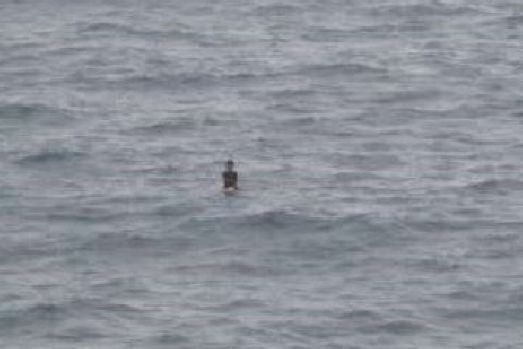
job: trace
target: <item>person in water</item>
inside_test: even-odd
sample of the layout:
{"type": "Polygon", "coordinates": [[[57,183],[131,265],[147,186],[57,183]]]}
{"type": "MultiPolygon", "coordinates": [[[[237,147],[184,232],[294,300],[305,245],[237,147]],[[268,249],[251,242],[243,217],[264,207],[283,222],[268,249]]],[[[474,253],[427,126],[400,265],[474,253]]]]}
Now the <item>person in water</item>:
{"type": "Polygon", "coordinates": [[[238,175],[237,171],[233,171],[234,163],[231,159],[226,162],[226,169],[222,174],[223,181],[224,183],[224,189],[238,189],[238,175]]]}

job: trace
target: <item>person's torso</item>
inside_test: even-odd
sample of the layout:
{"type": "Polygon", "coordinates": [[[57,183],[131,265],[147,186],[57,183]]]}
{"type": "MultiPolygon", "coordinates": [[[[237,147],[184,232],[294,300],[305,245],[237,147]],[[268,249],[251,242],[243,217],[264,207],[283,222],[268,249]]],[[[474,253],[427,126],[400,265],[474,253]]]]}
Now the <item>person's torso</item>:
{"type": "Polygon", "coordinates": [[[236,171],[226,171],[222,173],[222,175],[224,182],[224,187],[236,187],[237,185],[238,175],[236,171]]]}

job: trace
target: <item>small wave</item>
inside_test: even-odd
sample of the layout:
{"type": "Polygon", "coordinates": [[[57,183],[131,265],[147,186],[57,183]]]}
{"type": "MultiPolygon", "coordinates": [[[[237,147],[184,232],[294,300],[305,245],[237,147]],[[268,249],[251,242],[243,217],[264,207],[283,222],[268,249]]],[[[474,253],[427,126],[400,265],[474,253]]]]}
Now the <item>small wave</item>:
{"type": "MultiPolygon", "coordinates": [[[[276,254],[283,253],[289,257],[293,257],[299,263],[310,260],[325,260],[333,256],[344,256],[348,253],[361,251],[378,246],[402,244],[405,240],[405,234],[401,227],[395,226],[387,221],[381,222],[370,215],[349,215],[335,218],[331,217],[318,217],[301,214],[287,213],[283,209],[238,217],[227,217],[198,219],[192,218],[179,226],[182,231],[207,234],[212,231],[216,235],[216,226],[220,227],[219,231],[221,236],[226,230],[228,239],[236,237],[241,233],[242,239],[254,239],[258,242],[262,239],[271,245],[275,241],[286,241],[294,238],[298,235],[303,237],[303,242],[294,243],[284,248],[285,252],[275,250],[276,254]],[[320,234],[325,236],[325,240],[318,242],[310,241],[311,234],[315,235],[320,234]]],[[[226,268],[235,273],[262,275],[266,273],[273,274],[275,270],[250,270],[250,265],[231,265],[226,268]],[[239,270],[233,271],[234,267],[239,270]]],[[[282,269],[285,274],[287,269],[282,269]]]]}
{"type": "Polygon", "coordinates": [[[388,93],[377,93],[372,99],[377,103],[389,104],[390,103],[403,103],[411,101],[416,101],[433,100],[443,95],[442,91],[434,90],[415,90],[411,91],[403,91],[388,93]]]}
{"type": "Polygon", "coordinates": [[[232,262],[227,264],[216,264],[184,265],[168,268],[169,273],[175,274],[179,277],[187,277],[192,281],[196,280],[201,276],[205,276],[206,280],[209,275],[218,276],[239,276],[247,278],[260,278],[273,277],[285,273],[263,265],[255,265],[239,262],[232,262]]]}
{"type": "Polygon", "coordinates": [[[46,54],[50,56],[57,57],[61,58],[69,56],[73,56],[78,55],[78,56],[91,53],[92,48],[87,46],[68,46],[64,47],[57,47],[59,48],[54,47],[49,49],[46,54]]]}
{"type": "Polygon", "coordinates": [[[323,261],[336,260],[343,261],[338,264],[338,267],[342,268],[352,263],[352,261],[343,260],[349,254],[363,251],[362,244],[366,243],[370,240],[364,241],[359,241],[355,238],[346,238],[330,238],[320,243],[318,242],[308,241],[305,243],[297,242],[293,244],[292,248],[285,252],[286,255],[293,257],[294,260],[302,260],[308,263],[312,261],[323,261]]]}
{"type": "Polygon", "coordinates": [[[101,332],[101,330],[91,326],[74,326],[62,330],[58,330],[53,333],[50,333],[46,335],[47,338],[55,340],[62,340],[74,342],[105,338],[109,336],[101,332]]]}
{"type": "Polygon", "coordinates": [[[113,221],[120,218],[125,215],[125,213],[117,212],[108,212],[105,208],[91,207],[56,207],[52,209],[56,212],[51,212],[45,215],[46,220],[53,221],[69,221],[101,223],[102,222],[113,221]]]}
{"type": "Polygon", "coordinates": [[[391,150],[391,145],[384,142],[376,141],[370,141],[363,144],[362,145],[363,149],[370,152],[387,152],[391,150]]]}
{"type": "Polygon", "coordinates": [[[453,300],[468,301],[475,301],[479,299],[478,295],[471,292],[462,290],[461,291],[457,290],[459,291],[455,291],[442,295],[445,297],[453,300]]]}
{"type": "Polygon", "coordinates": [[[286,101],[290,99],[307,99],[317,94],[317,92],[313,90],[307,89],[282,89],[284,90],[271,91],[266,94],[272,99],[276,99],[286,101]]]}
{"type": "Polygon", "coordinates": [[[112,33],[127,34],[131,35],[136,34],[159,34],[155,31],[139,30],[132,26],[127,25],[118,23],[106,22],[97,22],[95,23],[83,23],[77,24],[78,32],[83,34],[104,33],[112,33]]]}
{"type": "Polygon", "coordinates": [[[96,32],[124,32],[133,31],[132,27],[116,23],[104,22],[97,22],[99,23],[82,24],[78,24],[79,32],[85,33],[96,32]]]}
{"type": "Polygon", "coordinates": [[[31,117],[33,115],[35,115],[41,106],[37,105],[17,104],[9,104],[0,106],[0,119],[15,119],[24,120],[31,117]]]}
{"type": "Polygon", "coordinates": [[[523,287],[518,287],[520,288],[517,288],[510,292],[509,299],[513,304],[516,304],[521,307],[523,308],[523,287]]]}
{"type": "Polygon", "coordinates": [[[127,234],[100,234],[83,245],[83,249],[106,250],[112,250],[126,248],[141,248],[153,246],[157,246],[161,243],[157,239],[146,236],[141,235],[127,234]]]}
{"type": "Polygon", "coordinates": [[[433,232],[450,231],[465,231],[469,230],[476,229],[478,223],[484,223],[479,221],[476,219],[471,221],[453,220],[450,219],[444,220],[443,219],[439,220],[426,219],[424,220],[413,221],[405,222],[406,226],[415,231],[433,232]]]}
{"type": "Polygon", "coordinates": [[[505,17],[505,19],[508,22],[513,22],[517,24],[523,24],[523,15],[512,15],[505,17]]]}
{"type": "Polygon", "coordinates": [[[519,321],[523,320],[523,309],[520,307],[505,308],[501,307],[494,309],[461,309],[443,310],[442,312],[444,317],[448,319],[464,321],[478,320],[493,321],[497,322],[503,320],[508,322],[519,321]]]}
{"type": "Polygon", "coordinates": [[[518,29],[523,23],[523,15],[513,14],[514,15],[509,15],[487,20],[482,23],[484,26],[496,28],[497,26],[499,31],[501,26],[505,32],[506,28],[513,31],[518,29]]]}
{"type": "Polygon", "coordinates": [[[164,134],[171,134],[182,131],[187,130],[192,130],[197,126],[196,122],[193,118],[185,117],[178,117],[168,120],[161,121],[149,125],[139,126],[127,131],[123,131],[126,133],[130,131],[131,133],[159,135],[164,134]]]}
{"type": "Polygon", "coordinates": [[[367,170],[371,171],[389,168],[397,166],[402,165],[401,161],[396,155],[387,153],[370,153],[368,154],[334,154],[329,156],[329,159],[338,166],[342,165],[361,170],[367,170]]]}
{"type": "Polygon", "coordinates": [[[79,313],[94,311],[101,312],[107,312],[113,314],[117,313],[121,314],[132,313],[138,313],[142,310],[128,304],[123,303],[119,303],[109,302],[105,300],[98,298],[76,298],[67,302],[56,305],[64,311],[79,313]]]}
{"type": "Polygon", "coordinates": [[[266,110],[271,111],[278,111],[285,112],[293,114],[315,113],[319,111],[317,107],[315,106],[306,107],[300,106],[296,106],[296,105],[292,103],[287,102],[285,103],[276,103],[272,105],[266,107],[266,110]]]}
{"type": "Polygon", "coordinates": [[[268,277],[273,276],[277,274],[276,270],[272,269],[272,268],[261,265],[252,265],[244,263],[236,262],[226,264],[223,271],[233,274],[238,274],[243,275],[247,277],[268,277]]]}
{"type": "Polygon", "coordinates": [[[261,301],[253,299],[241,299],[221,304],[211,307],[205,307],[206,310],[210,310],[215,311],[222,313],[223,312],[227,312],[239,310],[247,310],[259,308],[264,308],[268,306],[265,303],[261,301]]]}
{"type": "Polygon", "coordinates": [[[359,171],[358,172],[352,171],[353,172],[343,171],[345,172],[340,172],[336,173],[333,175],[334,179],[338,182],[356,181],[360,181],[377,180],[382,178],[378,176],[377,175],[359,171]]]}
{"type": "Polygon", "coordinates": [[[22,122],[26,122],[33,119],[43,116],[47,117],[52,115],[57,116],[57,115],[61,116],[64,114],[63,111],[55,109],[43,104],[29,103],[12,103],[0,105],[0,120],[17,120],[22,122]]]}
{"type": "Polygon", "coordinates": [[[191,342],[190,338],[179,334],[169,333],[165,333],[158,335],[151,338],[151,342],[156,343],[162,345],[178,345],[187,344],[191,342]]]}
{"type": "MultiPolygon", "coordinates": [[[[521,238],[520,234],[515,232],[505,233],[500,232],[496,232],[496,233],[489,234],[483,238],[488,242],[491,243],[511,243],[515,242],[521,238]]],[[[519,230],[520,226],[522,225],[518,224],[513,228],[519,230]]]]}
{"type": "Polygon", "coordinates": [[[157,206],[151,214],[161,217],[177,217],[190,216],[200,208],[193,206],[184,204],[182,205],[175,205],[177,206],[169,205],[165,205],[157,206]]]}
{"type": "Polygon", "coordinates": [[[273,211],[269,211],[259,214],[242,217],[239,222],[241,225],[261,227],[261,229],[270,228],[274,228],[281,229],[289,227],[295,227],[298,225],[318,224],[319,220],[315,218],[298,214],[289,213],[283,210],[277,210],[273,211]]]}
{"type": "Polygon", "coordinates": [[[466,188],[478,193],[485,194],[495,194],[493,193],[502,194],[510,193],[513,191],[519,191],[523,190],[523,181],[519,180],[511,179],[489,179],[470,184],[466,186],[466,188]]]}
{"type": "Polygon", "coordinates": [[[346,40],[349,37],[350,33],[346,31],[342,30],[335,29],[321,28],[316,28],[310,33],[305,34],[301,36],[304,40],[312,42],[337,42],[346,40]]]}
{"type": "Polygon", "coordinates": [[[43,257],[48,257],[54,255],[58,253],[63,254],[70,252],[68,248],[60,246],[56,243],[46,243],[38,242],[40,243],[25,244],[21,244],[14,247],[0,247],[0,262],[4,263],[11,262],[19,263],[19,262],[28,260],[39,259],[43,257]]]}
{"type": "Polygon", "coordinates": [[[381,320],[381,316],[377,313],[373,311],[369,310],[350,310],[352,311],[347,311],[342,313],[337,316],[340,319],[344,320],[365,321],[376,321],[381,320]]]}
{"type": "Polygon", "coordinates": [[[19,301],[23,299],[23,296],[20,294],[11,293],[7,293],[0,296],[0,302],[4,303],[5,304],[8,302],[14,302],[19,301]]]}
{"type": "Polygon", "coordinates": [[[322,220],[311,217],[305,215],[290,213],[285,210],[273,210],[254,214],[246,215],[238,217],[224,217],[202,218],[191,218],[181,225],[182,229],[190,230],[197,229],[207,229],[218,224],[227,224],[234,227],[235,230],[243,230],[249,227],[248,231],[253,229],[257,230],[268,231],[291,229],[296,232],[298,227],[310,224],[320,224],[322,220]]]}
{"type": "Polygon", "coordinates": [[[38,324],[45,324],[54,323],[63,320],[67,317],[67,304],[42,303],[38,303],[25,308],[3,312],[2,316],[0,318],[0,331],[4,331],[12,328],[16,328],[26,326],[32,326],[38,324]]]}
{"type": "Polygon", "coordinates": [[[410,18],[440,16],[451,16],[474,15],[480,13],[477,8],[468,6],[453,6],[444,4],[432,5],[412,4],[414,5],[400,5],[384,6],[374,10],[373,12],[377,14],[404,16],[410,18]]]}
{"type": "MultiPolygon", "coordinates": [[[[32,328],[43,328],[48,327],[54,329],[64,324],[67,324],[70,319],[77,319],[83,317],[96,316],[95,313],[109,313],[114,316],[115,314],[124,315],[130,312],[135,312],[138,310],[133,307],[123,304],[108,303],[98,299],[73,299],[58,303],[37,303],[24,308],[3,312],[0,318],[0,333],[11,329],[32,328]]],[[[80,328],[73,327],[65,330],[48,334],[49,337],[89,338],[102,336],[98,331],[89,329],[84,331],[80,328]]]]}
{"type": "Polygon", "coordinates": [[[24,65],[28,67],[35,67],[41,64],[42,58],[39,56],[31,54],[21,55],[14,55],[3,58],[0,58],[0,66],[5,67],[12,67],[16,69],[11,72],[11,76],[16,75],[24,75],[30,76],[34,74],[38,74],[40,72],[37,70],[17,70],[20,66],[24,65]]]}
{"type": "Polygon", "coordinates": [[[86,155],[85,153],[63,149],[57,150],[48,150],[43,150],[37,153],[24,156],[17,161],[17,163],[27,165],[34,165],[50,163],[63,162],[74,160],[82,157],[86,155]]]}
{"type": "Polygon", "coordinates": [[[467,256],[474,258],[481,258],[486,260],[491,259],[508,259],[512,258],[521,254],[521,249],[514,248],[514,245],[510,245],[508,246],[494,247],[490,247],[482,249],[477,249],[469,252],[467,256]]]}
{"type": "Polygon", "coordinates": [[[298,117],[294,118],[281,121],[280,124],[285,127],[297,127],[310,126],[314,125],[317,121],[318,120],[314,117],[298,117]]]}
{"type": "Polygon", "coordinates": [[[424,331],[425,327],[421,323],[409,320],[396,320],[394,321],[390,321],[383,325],[379,326],[379,330],[395,335],[411,335],[418,334],[424,331]]]}
{"type": "Polygon", "coordinates": [[[397,25],[387,24],[382,24],[380,25],[364,25],[357,28],[354,32],[359,35],[364,34],[362,35],[369,34],[374,34],[380,36],[391,36],[389,35],[394,34],[398,31],[398,27],[397,25]]]}
{"type": "Polygon", "coordinates": [[[332,78],[347,75],[352,76],[362,74],[385,74],[388,72],[386,68],[374,67],[369,65],[359,64],[333,64],[331,65],[312,65],[301,69],[297,72],[304,75],[311,76],[330,77],[332,78]]]}
{"type": "MultiPolygon", "coordinates": [[[[131,89],[175,90],[192,87],[204,88],[211,87],[216,85],[243,84],[253,83],[260,80],[274,75],[272,74],[214,74],[203,72],[192,72],[190,73],[151,75],[134,75],[116,79],[109,80],[103,76],[98,77],[96,82],[104,83],[108,86],[121,88],[126,90],[131,89]]],[[[69,79],[72,83],[78,83],[95,81],[92,77],[77,73],[70,76],[69,79]]]]}
{"type": "Polygon", "coordinates": [[[166,250],[173,251],[184,251],[194,244],[192,237],[180,237],[158,238],[136,234],[128,234],[124,233],[118,234],[101,234],[84,243],[81,248],[85,250],[104,251],[122,251],[128,254],[129,250],[135,250],[143,252],[144,254],[151,253],[161,253],[166,250]]]}
{"type": "Polygon", "coordinates": [[[460,266],[457,262],[455,258],[445,258],[441,257],[439,258],[435,257],[433,258],[429,258],[409,259],[407,262],[407,266],[415,268],[419,268],[426,272],[440,273],[447,272],[453,272],[457,270],[460,266]]]}
{"type": "Polygon", "coordinates": [[[266,17],[267,16],[288,16],[297,13],[300,9],[299,7],[288,5],[278,4],[273,5],[258,6],[252,13],[253,15],[266,17]]]}
{"type": "Polygon", "coordinates": [[[121,34],[133,36],[152,37],[156,39],[160,38],[184,40],[195,42],[205,41],[206,37],[199,33],[175,29],[162,30],[131,26],[119,23],[107,22],[99,22],[95,23],[81,23],[77,24],[77,28],[78,32],[85,35],[94,34],[121,34]]]}

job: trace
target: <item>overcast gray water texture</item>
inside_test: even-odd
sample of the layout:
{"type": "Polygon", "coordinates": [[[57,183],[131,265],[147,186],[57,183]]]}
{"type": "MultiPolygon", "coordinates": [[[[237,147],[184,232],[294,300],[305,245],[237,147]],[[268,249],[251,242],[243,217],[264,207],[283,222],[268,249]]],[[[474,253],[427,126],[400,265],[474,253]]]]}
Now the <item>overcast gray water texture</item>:
{"type": "Polygon", "coordinates": [[[45,0],[4,0],[0,5],[0,341],[1,349],[137,348],[340,349],[388,348],[395,349],[523,349],[523,98],[523,2],[506,0],[364,0],[77,1],[45,0]],[[229,154],[239,163],[241,192],[225,197],[220,189],[220,172],[229,154]]]}

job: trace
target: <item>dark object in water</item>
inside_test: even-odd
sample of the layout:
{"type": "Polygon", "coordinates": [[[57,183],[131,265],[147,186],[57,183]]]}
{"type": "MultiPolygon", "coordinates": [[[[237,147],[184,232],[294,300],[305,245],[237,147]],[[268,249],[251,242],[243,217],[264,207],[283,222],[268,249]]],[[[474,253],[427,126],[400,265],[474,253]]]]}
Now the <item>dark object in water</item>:
{"type": "Polygon", "coordinates": [[[223,173],[222,171],[223,184],[224,182],[223,187],[225,191],[230,191],[237,190],[238,188],[238,174],[237,172],[233,170],[234,164],[233,160],[228,160],[226,163],[226,169],[223,173]]]}

